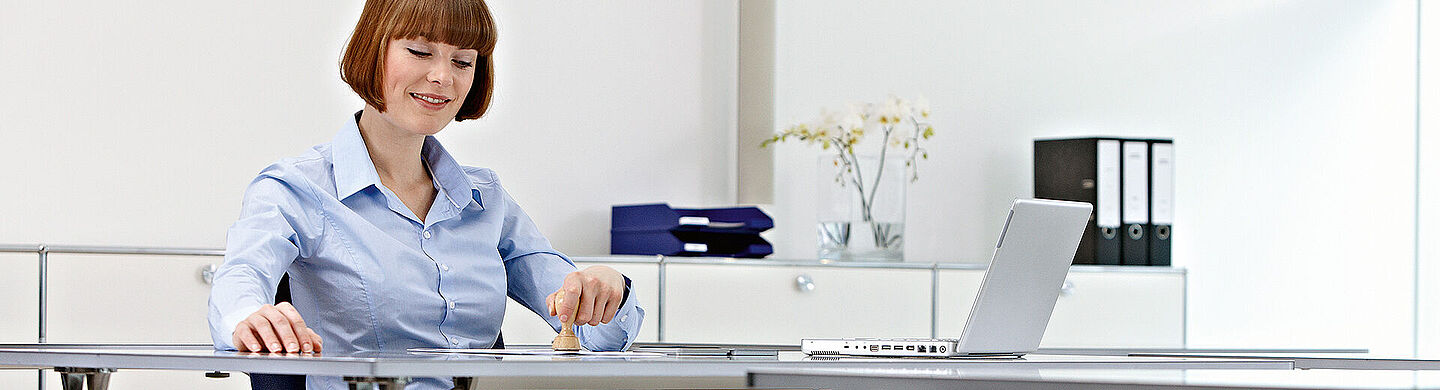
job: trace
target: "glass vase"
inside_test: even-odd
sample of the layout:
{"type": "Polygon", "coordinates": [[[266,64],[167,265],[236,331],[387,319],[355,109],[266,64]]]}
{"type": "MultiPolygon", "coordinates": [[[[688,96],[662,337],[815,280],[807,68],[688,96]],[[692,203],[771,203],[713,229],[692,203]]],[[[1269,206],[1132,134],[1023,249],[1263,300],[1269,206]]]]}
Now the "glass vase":
{"type": "Polygon", "coordinates": [[[876,156],[847,157],[831,155],[820,158],[817,171],[818,207],[818,257],[825,260],[903,262],[906,187],[909,178],[904,159],[897,157],[886,158],[883,162],[876,156]]]}

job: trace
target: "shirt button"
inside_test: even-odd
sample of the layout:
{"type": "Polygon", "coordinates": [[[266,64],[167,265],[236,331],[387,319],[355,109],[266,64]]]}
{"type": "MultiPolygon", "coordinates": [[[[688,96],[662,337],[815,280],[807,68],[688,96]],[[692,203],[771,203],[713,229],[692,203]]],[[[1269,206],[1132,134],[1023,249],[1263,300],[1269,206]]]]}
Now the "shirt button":
{"type": "Polygon", "coordinates": [[[430,231],[426,230],[424,231],[423,232],[423,238],[428,239],[432,238],[430,237],[432,236],[430,231]]]}
{"type": "Polygon", "coordinates": [[[441,267],[443,271],[450,271],[450,267],[447,265],[443,265],[442,263],[441,267]]]}
{"type": "Polygon", "coordinates": [[[454,301],[447,301],[448,308],[452,310],[456,307],[454,306],[456,306],[454,301]]]}
{"type": "Polygon", "coordinates": [[[628,318],[628,314],[624,315],[623,314],[620,320],[621,322],[625,322],[628,318]]]}

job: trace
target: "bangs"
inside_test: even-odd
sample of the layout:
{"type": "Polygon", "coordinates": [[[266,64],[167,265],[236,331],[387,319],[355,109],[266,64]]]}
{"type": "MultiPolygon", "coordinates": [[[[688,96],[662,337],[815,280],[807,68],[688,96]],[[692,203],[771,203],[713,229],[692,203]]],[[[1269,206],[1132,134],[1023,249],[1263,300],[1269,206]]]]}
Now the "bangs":
{"type": "Polygon", "coordinates": [[[392,14],[386,16],[382,24],[389,27],[383,34],[392,39],[412,39],[422,37],[432,42],[439,42],[465,49],[477,50],[481,56],[489,56],[493,51],[496,40],[496,27],[483,1],[477,0],[402,0],[393,2],[392,14]]]}

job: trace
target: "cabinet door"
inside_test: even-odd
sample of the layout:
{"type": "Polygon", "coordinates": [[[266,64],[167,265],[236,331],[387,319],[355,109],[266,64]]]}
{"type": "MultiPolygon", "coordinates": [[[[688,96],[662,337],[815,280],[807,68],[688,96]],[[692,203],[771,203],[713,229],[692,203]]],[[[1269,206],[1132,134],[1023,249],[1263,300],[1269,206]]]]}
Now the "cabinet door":
{"type": "Polygon", "coordinates": [[[38,310],[39,304],[38,253],[0,253],[0,298],[0,328],[0,343],[34,343],[38,341],[38,310]]]}
{"type": "Polygon", "coordinates": [[[1067,278],[1067,288],[1058,301],[1042,343],[1042,347],[1152,347],[1175,348],[1184,346],[1184,303],[1185,275],[1177,273],[1073,272],[1067,278]]]}
{"type": "MultiPolygon", "coordinates": [[[[637,298],[646,315],[636,342],[657,342],[659,301],[658,292],[659,286],[658,273],[659,265],[654,263],[603,263],[581,262],[576,265],[581,269],[594,265],[605,265],[615,269],[631,279],[632,298],[637,298]]],[[[502,326],[503,335],[507,344],[534,344],[549,345],[556,334],[546,323],[528,309],[513,300],[508,300],[505,320],[502,326]]]]}
{"type": "Polygon", "coordinates": [[[931,271],[922,269],[843,269],[839,268],[735,265],[667,264],[664,310],[665,342],[798,344],[802,338],[829,337],[927,337],[930,333],[930,313],[931,271]],[[801,288],[796,280],[804,275],[813,283],[813,289],[801,288]]]}
{"type": "MultiPolygon", "coordinates": [[[[1042,340],[1042,347],[1183,347],[1184,275],[1176,273],[1120,272],[1071,272],[1067,277],[1066,286],[1057,302],[1042,340]]],[[[957,338],[961,336],[973,302],[984,274],[983,270],[942,270],[939,276],[939,296],[937,300],[939,321],[938,333],[940,337],[957,338]]]]}
{"type": "Polygon", "coordinates": [[[202,280],[200,273],[204,266],[221,262],[221,257],[52,254],[48,258],[48,312],[47,340],[52,343],[211,343],[207,317],[210,285],[202,280]]]}
{"type": "Polygon", "coordinates": [[[30,390],[39,388],[38,370],[32,369],[18,369],[0,368],[0,388],[7,389],[21,389],[30,390]]]}

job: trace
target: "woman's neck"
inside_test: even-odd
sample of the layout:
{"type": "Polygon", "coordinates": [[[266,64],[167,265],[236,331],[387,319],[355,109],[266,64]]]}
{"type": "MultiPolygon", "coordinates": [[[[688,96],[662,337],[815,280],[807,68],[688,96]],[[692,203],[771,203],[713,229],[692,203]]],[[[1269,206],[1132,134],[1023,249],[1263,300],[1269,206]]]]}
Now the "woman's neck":
{"type": "Polygon", "coordinates": [[[421,154],[425,139],[424,135],[417,135],[395,127],[384,119],[376,108],[367,106],[362,113],[358,124],[369,155],[383,184],[395,191],[402,191],[413,186],[423,185],[430,186],[431,178],[421,158],[421,154]]]}

